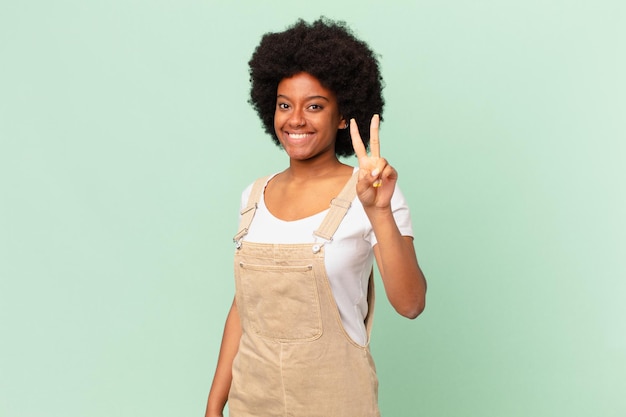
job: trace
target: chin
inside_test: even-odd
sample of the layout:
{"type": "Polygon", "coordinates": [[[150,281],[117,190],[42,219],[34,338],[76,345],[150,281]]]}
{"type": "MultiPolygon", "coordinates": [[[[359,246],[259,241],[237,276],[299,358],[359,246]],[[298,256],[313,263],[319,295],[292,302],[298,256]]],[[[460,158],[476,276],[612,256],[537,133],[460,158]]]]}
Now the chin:
{"type": "Polygon", "coordinates": [[[314,156],[306,154],[292,153],[288,153],[288,155],[291,160],[295,160],[302,161],[308,160],[314,157],[314,156]]]}

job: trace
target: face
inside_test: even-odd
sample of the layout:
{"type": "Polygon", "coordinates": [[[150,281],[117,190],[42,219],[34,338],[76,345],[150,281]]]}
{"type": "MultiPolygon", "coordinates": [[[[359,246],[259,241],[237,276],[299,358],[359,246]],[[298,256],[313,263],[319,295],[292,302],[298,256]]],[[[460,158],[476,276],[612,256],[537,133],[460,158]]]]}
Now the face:
{"type": "Polygon", "coordinates": [[[339,113],[336,97],[334,93],[321,85],[318,79],[307,73],[300,73],[288,78],[283,79],[278,85],[274,124],[276,134],[281,144],[291,159],[296,160],[308,160],[325,156],[335,156],[335,141],[338,128],[345,128],[345,122],[339,113]]]}

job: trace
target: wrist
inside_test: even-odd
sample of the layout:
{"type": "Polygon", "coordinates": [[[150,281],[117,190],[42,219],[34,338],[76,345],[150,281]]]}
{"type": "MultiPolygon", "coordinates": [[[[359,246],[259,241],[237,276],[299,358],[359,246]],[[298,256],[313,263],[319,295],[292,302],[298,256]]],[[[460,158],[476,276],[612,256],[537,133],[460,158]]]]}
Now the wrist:
{"type": "Polygon", "coordinates": [[[207,410],[205,416],[206,417],[224,416],[223,415],[223,409],[215,409],[207,408],[207,410]]]}
{"type": "Polygon", "coordinates": [[[207,412],[207,416],[213,416],[222,415],[226,404],[226,399],[215,399],[210,396],[208,401],[207,404],[206,410],[207,412]]]}

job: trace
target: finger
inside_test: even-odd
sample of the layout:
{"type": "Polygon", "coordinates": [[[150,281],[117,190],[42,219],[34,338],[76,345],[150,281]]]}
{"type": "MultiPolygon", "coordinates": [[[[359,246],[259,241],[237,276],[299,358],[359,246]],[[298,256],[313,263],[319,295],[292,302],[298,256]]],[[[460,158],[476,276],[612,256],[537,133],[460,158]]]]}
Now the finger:
{"type": "Polygon", "coordinates": [[[379,178],[375,180],[371,185],[376,188],[381,187],[384,183],[395,182],[397,179],[397,171],[390,165],[386,164],[379,178]]]}
{"type": "Polygon", "coordinates": [[[380,177],[383,172],[388,165],[387,160],[383,158],[379,158],[375,160],[375,164],[374,168],[371,172],[371,176],[374,177],[380,177]]]}
{"type": "Polygon", "coordinates": [[[371,156],[375,158],[380,158],[379,128],[380,122],[380,117],[377,113],[371,118],[370,129],[370,144],[371,156]]]}
{"type": "Polygon", "coordinates": [[[393,180],[397,180],[398,175],[396,170],[392,166],[387,163],[380,177],[386,181],[393,180]]]}
{"type": "Polygon", "coordinates": [[[358,158],[367,157],[367,152],[359,132],[357,123],[356,123],[355,119],[350,119],[350,132],[353,148],[357,157],[358,158]]]}

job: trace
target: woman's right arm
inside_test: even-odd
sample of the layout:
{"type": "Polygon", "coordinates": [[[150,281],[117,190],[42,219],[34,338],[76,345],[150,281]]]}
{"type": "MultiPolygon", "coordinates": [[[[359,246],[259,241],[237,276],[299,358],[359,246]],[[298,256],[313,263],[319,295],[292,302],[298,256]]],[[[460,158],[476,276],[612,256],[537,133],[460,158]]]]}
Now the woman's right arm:
{"type": "Polygon", "coordinates": [[[232,368],[233,360],[238,350],[239,343],[242,333],[240,320],[235,300],[234,299],[226,321],[216,370],[208,398],[205,417],[222,417],[224,408],[227,401],[232,379],[232,368]]]}

